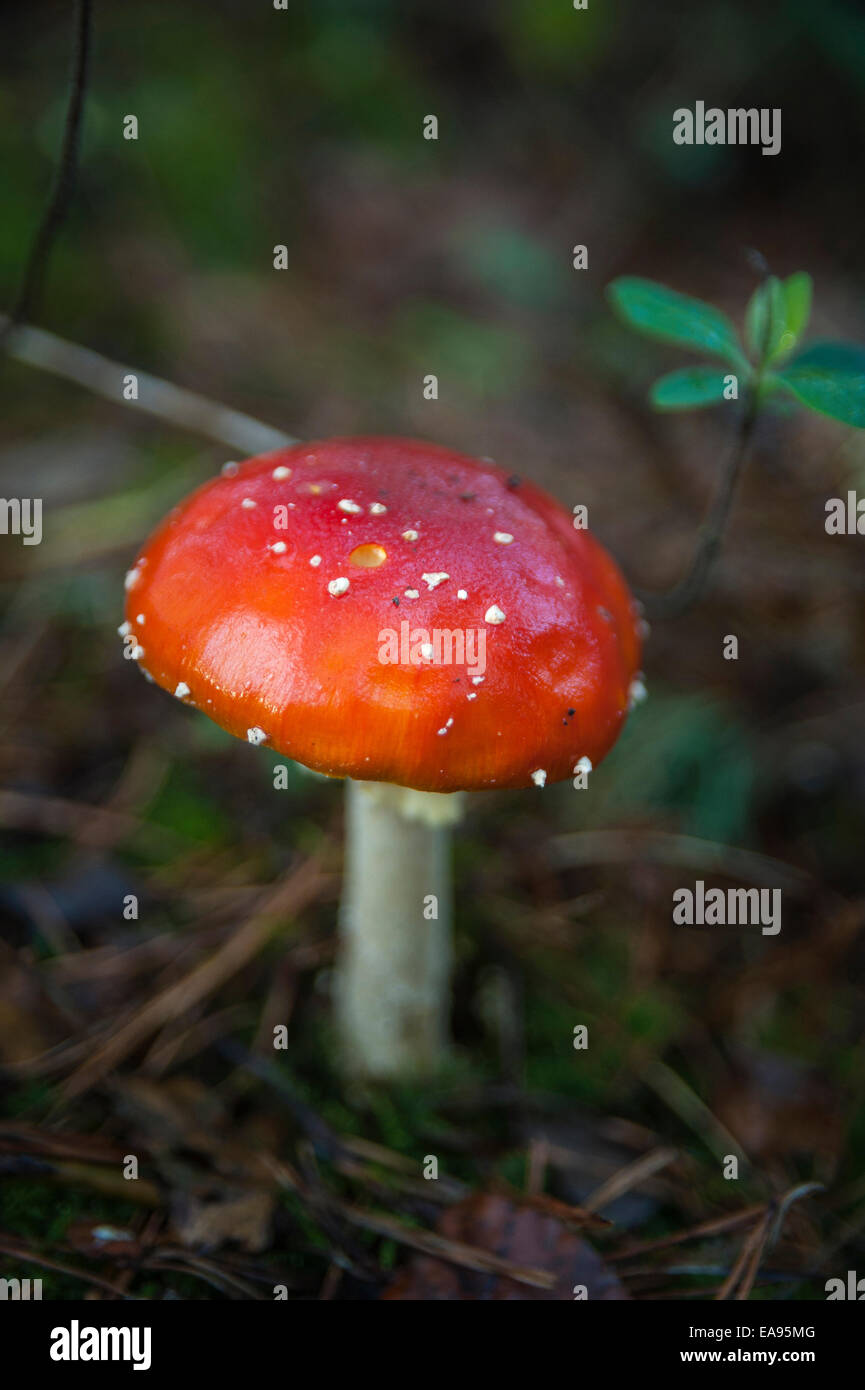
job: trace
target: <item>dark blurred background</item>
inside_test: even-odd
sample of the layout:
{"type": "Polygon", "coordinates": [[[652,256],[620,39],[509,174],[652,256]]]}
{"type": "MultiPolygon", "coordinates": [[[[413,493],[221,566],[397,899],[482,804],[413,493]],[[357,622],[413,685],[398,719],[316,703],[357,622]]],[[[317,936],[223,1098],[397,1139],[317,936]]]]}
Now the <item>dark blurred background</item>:
{"type": "MultiPolygon", "coordinates": [[[[9,358],[0,363],[0,493],[44,498],[43,544],[2,536],[0,819],[3,831],[0,1045],[7,1121],[0,1131],[0,1266],[27,1248],[154,1297],[265,1297],[278,1272],[298,1297],[371,1297],[410,1272],[402,1240],[352,1226],[347,1267],[310,1215],[309,1186],[378,1200],[404,1160],[438,1152],[461,1201],[480,1200],[499,1182],[595,1207],[616,1224],[592,1237],[632,1297],[713,1297],[730,1275],[744,1230],[736,1215],[812,1182],[754,1275],[754,1297],[823,1297],[823,1281],[865,1260],[863,898],[865,756],[862,538],[825,535],[825,500],[865,486],[865,435],[796,409],[762,420],[710,595],[681,619],[655,624],[644,655],[649,698],[583,796],[569,788],[474,797],[457,859],[456,1059],[441,1086],[386,1095],[345,1086],[334,1063],[328,1005],[341,843],[341,790],[297,772],[287,793],[272,790],[272,755],[244,747],[142,681],[118,643],[123,574],[140,540],[168,507],[233,453],[9,358]],[[274,892],[287,884],[287,923],[228,980],[128,1046],[87,1088],[77,1070],[157,993],[184,979],[274,892]],[[673,928],[670,893],[694,882],[784,887],[782,935],[673,928]],[[297,1190],[267,1186],[250,1155],[317,1152],[300,1102],[361,1149],[350,1162],[307,1158],[297,1190]],[[731,1233],[672,1250],[663,1241],[729,1215],[731,1233]],[[148,1196],[131,1199],[115,1159],[140,1152],[148,1196]],[[110,1222],[128,1235],[119,1252],[91,1234],[110,1222]],[[273,1062],[271,1026],[286,1021],[291,1043],[273,1062]],[[321,875],[294,900],[298,871],[313,859],[321,875]],[[745,1154],[738,1181],[721,1178],[722,1155],[745,1154]],[[653,1239],[662,1250],[629,1265],[628,1248],[653,1239]],[[587,1053],[570,1043],[578,1023],[591,1027],[587,1053]],[[725,635],[739,636],[739,660],[722,659],[725,635]],[[139,897],[138,920],[122,917],[127,894],[139,897]]],[[[142,2],[98,7],[78,186],[33,318],[40,327],[221,401],[302,439],[361,432],[424,436],[532,477],[570,506],[586,502],[592,526],[638,589],[664,589],[684,572],[734,428],[726,408],[659,417],[646,402],[648,383],[688,357],[633,336],[610,314],[603,287],[619,273],[645,275],[720,305],[739,323],[755,282],[753,250],[780,276],[807,269],[816,285],[811,336],[865,339],[865,13],[855,4],[598,4],[578,13],[564,0],[464,3],[328,0],[289,6],[142,2]],[[782,108],[782,150],[672,144],[672,111],[695,104],[782,108]],[[439,400],[423,400],[425,374],[439,376],[439,400]],[[421,138],[426,114],[439,117],[438,141],[421,138]],[[139,140],[121,138],[125,115],[138,116],[139,140]],[[571,268],[576,243],[588,246],[588,270],[571,268]],[[288,270],[273,270],[274,245],[288,246],[288,270]]],[[[67,101],[71,6],[38,3],[2,7],[0,288],[9,307],[51,184],[67,101]]],[[[433,1199],[398,1186],[387,1206],[434,1225],[433,1199]]],[[[44,1271],[53,1297],[79,1296],[80,1276],[44,1271]]]]}

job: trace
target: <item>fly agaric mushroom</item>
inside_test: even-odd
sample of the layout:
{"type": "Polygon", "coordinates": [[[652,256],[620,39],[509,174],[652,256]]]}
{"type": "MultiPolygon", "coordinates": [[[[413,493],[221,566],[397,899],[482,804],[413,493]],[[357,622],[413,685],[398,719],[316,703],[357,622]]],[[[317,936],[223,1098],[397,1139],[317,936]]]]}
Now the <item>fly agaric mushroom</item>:
{"type": "Polygon", "coordinates": [[[327,776],[347,779],[347,850],[336,1010],[347,1064],[360,1074],[381,1079],[428,1069],[440,1060],[446,1040],[451,911],[449,837],[464,790],[542,787],[596,766],[620,733],[638,677],[640,646],[638,612],[617,566],[601,546],[544,492],[494,466],[430,444],[389,438],[354,438],[302,445],[231,465],[175,508],[147,543],[128,575],[125,633],[135,644],[131,654],[155,682],[241,739],[278,751],[327,776]]]}

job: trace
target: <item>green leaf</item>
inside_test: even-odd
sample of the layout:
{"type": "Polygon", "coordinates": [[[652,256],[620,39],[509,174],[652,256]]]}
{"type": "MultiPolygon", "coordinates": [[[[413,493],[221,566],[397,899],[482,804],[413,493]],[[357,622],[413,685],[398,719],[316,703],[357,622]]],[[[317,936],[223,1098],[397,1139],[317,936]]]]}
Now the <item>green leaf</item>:
{"type": "Polygon", "coordinates": [[[766,362],[770,363],[791,350],[795,344],[795,339],[787,330],[787,313],[784,286],[776,277],[770,277],[768,284],[769,308],[769,326],[766,362]]]}
{"type": "Polygon", "coordinates": [[[745,342],[752,355],[759,358],[762,352],[763,344],[765,340],[768,299],[765,285],[761,283],[753,293],[746,308],[745,317],[745,342]]]}
{"type": "Polygon", "coordinates": [[[807,324],[810,314],[812,284],[810,276],[803,272],[797,272],[783,282],[773,275],[757,288],[747,306],[745,320],[746,341],[751,352],[760,361],[767,365],[785,356],[794,349],[807,324]]]}
{"type": "Polygon", "coordinates": [[[620,277],[607,286],[607,294],[614,308],[628,324],[651,337],[681,346],[701,350],[726,358],[741,367],[745,360],[732,323],[720,310],[702,301],[685,296],[658,283],[637,277],[620,277]]]}
{"type": "Polygon", "coordinates": [[[655,382],[649,391],[651,403],[659,410],[677,410],[704,407],[724,400],[725,373],[711,366],[693,366],[669,373],[655,382]]]}
{"type": "Polygon", "coordinates": [[[786,308],[783,288],[777,277],[769,276],[755,291],[746,309],[745,323],[746,341],[751,352],[759,362],[769,363],[775,355],[786,329],[786,308]]]}
{"type": "Polygon", "coordinates": [[[786,331],[793,335],[794,341],[800,339],[810,320],[812,294],[812,281],[810,275],[805,272],[797,272],[788,277],[783,286],[786,314],[786,331]]]}
{"type": "Polygon", "coordinates": [[[825,342],[813,344],[777,373],[777,379],[803,404],[816,411],[858,428],[865,428],[865,349],[853,344],[825,342]]]}

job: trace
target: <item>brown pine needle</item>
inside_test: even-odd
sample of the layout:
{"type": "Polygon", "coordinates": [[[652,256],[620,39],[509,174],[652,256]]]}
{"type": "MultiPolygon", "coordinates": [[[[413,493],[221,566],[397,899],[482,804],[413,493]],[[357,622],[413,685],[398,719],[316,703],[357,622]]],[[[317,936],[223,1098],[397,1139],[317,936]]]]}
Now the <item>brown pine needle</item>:
{"type": "MultiPolygon", "coordinates": [[[[553,1289],[556,1276],[542,1269],[522,1266],[486,1250],[453,1240],[425,1229],[408,1226],[387,1214],[356,1207],[328,1193],[327,1207],[349,1223],[378,1234],[426,1254],[481,1273],[492,1273],[510,1278],[519,1283],[542,1289],[553,1289]]],[[[273,1162],[270,1166],[280,1184],[303,1195],[307,1189],[298,1174],[286,1164],[273,1162]]]]}
{"type": "Polygon", "coordinates": [[[63,1263],[34,1252],[30,1248],[11,1239],[0,1239],[0,1253],[31,1264],[79,1279],[120,1299],[128,1300],[130,1296],[121,1288],[81,1268],[63,1263]]]}
{"type": "Polygon", "coordinates": [[[759,1204],[744,1209],[738,1212],[705,1221],[684,1231],[677,1232],[654,1240],[634,1243],[621,1250],[608,1253],[606,1258],[612,1261],[629,1260],[693,1240],[697,1240],[725,1233],[749,1223],[765,1211],[765,1204],[759,1204]]]}
{"type": "Polygon", "coordinates": [[[213,992],[246,965],[265,945],[281,921],[306,907],[320,892],[323,879],[318,861],[312,859],[307,861],[269,894],[262,907],[212,955],[188,974],[152,999],[110,1037],[69,1079],[63,1089],[63,1097],[67,1101],[84,1093],[120,1064],[146,1039],[213,992]]]}
{"type": "Polygon", "coordinates": [[[657,1147],[626,1165],[590,1194],[583,1204],[586,1210],[599,1212],[618,1198],[644,1182],[655,1173],[672,1163],[678,1156],[678,1150],[670,1147],[657,1147]]]}

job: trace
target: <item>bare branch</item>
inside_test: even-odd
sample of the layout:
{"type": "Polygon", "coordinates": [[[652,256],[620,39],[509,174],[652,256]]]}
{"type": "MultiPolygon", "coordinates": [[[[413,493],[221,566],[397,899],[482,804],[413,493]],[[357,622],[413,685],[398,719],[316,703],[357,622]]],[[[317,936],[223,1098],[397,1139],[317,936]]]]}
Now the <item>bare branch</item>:
{"type": "Polygon", "coordinates": [[[74,42],[69,97],[57,170],[48,203],[32,243],[16,299],[8,319],[0,332],[0,349],[15,326],[31,315],[38,300],[51,254],[72,199],[76,179],[92,37],[92,0],[77,0],[75,9],[74,42]]]}
{"type": "MultiPolygon", "coordinates": [[[[29,325],[11,326],[6,346],[8,355],[22,362],[69,380],[120,405],[135,407],[157,417],[171,425],[206,437],[248,456],[292,445],[298,441],[285,433],[212,400],[139,370],[119,364],[89,349],[29,325]],[[124,377],[134,373],[138,383],[138,399],[125,400],[123,393],[124,377]]],[[[10,321],[0,318],[0,335],[10,321]]]]}

